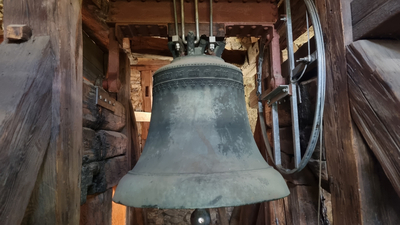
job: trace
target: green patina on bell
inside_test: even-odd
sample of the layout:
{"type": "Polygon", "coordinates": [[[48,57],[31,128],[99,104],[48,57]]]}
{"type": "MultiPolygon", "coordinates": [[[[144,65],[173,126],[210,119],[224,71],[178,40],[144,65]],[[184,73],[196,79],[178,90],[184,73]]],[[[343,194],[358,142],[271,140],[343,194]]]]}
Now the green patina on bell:
{"type": "Polygon", "coordinates": [[[194,55],[177,58],[170,64],[156,71],[153,77],[153,107],[150,127],[147,140],[142,154],[136,166],[126,175],[122,178],[116,190],[113,200],[118,203],[133,207],[144,208],[169,208],[174,209],[187,208],[191,209],[235,206],[279,199],[289,195],[288,188],[282,176],[274,169],[265,162],[257,147],[252,134],[248,120],[244,96],[243,77],[241,71],[234,66],[226,63],[219,57],[204,55],[194,55]]]}

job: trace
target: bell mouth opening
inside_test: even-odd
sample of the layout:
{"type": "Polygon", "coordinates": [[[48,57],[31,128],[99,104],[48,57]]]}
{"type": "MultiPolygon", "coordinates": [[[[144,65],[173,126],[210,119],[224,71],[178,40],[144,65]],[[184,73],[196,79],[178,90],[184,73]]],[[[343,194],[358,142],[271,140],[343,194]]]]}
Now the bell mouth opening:
{"type": "Polygon", "coordinates": [[[285,181],[279,173],[270,166],[264,169],[236,171],[225,173],[201,174],[170,174],[166,176],[165,174],[133,174],[129,173],[122,178],[116,190],[113,200],[117,203],[132,207],[143,208],[189,209],[214,208],[244,205],[267,201],[273,201],[285,197],[289,195],[289,191],[285,181]]]}

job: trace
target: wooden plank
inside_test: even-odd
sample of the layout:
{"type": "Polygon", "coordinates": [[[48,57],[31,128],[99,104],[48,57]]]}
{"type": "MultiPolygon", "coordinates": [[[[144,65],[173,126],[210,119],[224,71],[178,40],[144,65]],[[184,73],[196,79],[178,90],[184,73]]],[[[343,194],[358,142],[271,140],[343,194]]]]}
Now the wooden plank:
{"type": "Polygon", "coordinates": [[[82,130],[83,136],[83,155],[82,159],[83,163],[87,163],[95,161],[99,161],[98,156],[97,148],[95,148],[96,144],[95,145],[96,139],[96,132],[92,129],[85,127],[83,127],[83,132],[82,130]]]}
{"type": "Polygon", "coordinates": [[[353,27],[353,36],[354,40],[369,38],[391,38],[396,39],[400,38],[400,30],[399,26],[392,26],[397,23],[400,19],[400,2],[396,0],[355,0],[351,2],[352,23],[353,27]]]}
{"type": "Polygon", "coordinates": [[[171,63],[171,60],[164,60],[149,58],[136,58],[131,65],[134,66],[138,65],[151,66],[157,66],[161,67],[167,65],[171,63]]]}
{"type": "MultiPolygon", "coordinates": [[[[360,189],[362,213],[363,224],[400,224],[400,216],[397,209],[400,204],[400,199],[389,180],[385,174],[381,166],[371,150],[366,143],[357,127],[353,124],[352,128],[353,146],[356,150],[357,164],[359,172],[360,189]]],[[[349,85],[350,91],[354,85],[349,85]]]]}
{"type": "Polygon", "coordinates": [[[11,41],[16,41],[21,42],[29,40],[29,39],[32,35],[32,31],[30,27],[26,25],[14,25],[16,24],[7,26],[6,31],[6,35],[8,40],[11,41]]]}
{"type": "Polygon", "coordinates": [[[0,178],[1,182],[0,189],[0,221],[5,224],[20,224],[25,214],[16,212],[24,212],[27,206],[45,154],[50,143],[51,127],[51,109],[52,87],[51,75],[54,70],[54,60],[49,37],[39,37],[22,44],[4,44],[0,46],[0,71],[2,81],[0,83],[0,114],[0,178]]]}
{"type": "MultiPolygon", "coordinates": [[[[120,54],[120,78],[122,86],[117,95],[118,98],[121,102],[126,110],[126,125],[121,132],[130,138],[128,143],[126,156],[127,158],[127,171],[133,168],[139,158],[141,152],[138,133],[137,126],[130,98],[131,90],[130,79],[131,81],[131,69],[128,57],[124,54],[120,54]]],[[[143,210],[129,207],[127,207],[127,217],[126,224],[131,225],[145,225],[145,217],[143,220],[143,210]]]]}
{"type": "Polygon", "coordinates": [[[104,57],[106,55],[97,44],[93,42],[93,41],[88,35],[84,34],[83,37],[83,74],[84,78],[88,79],[92,84],[99,85],[101,81],[105,75],[105,69],[104,71],[105,66],[104,57]]]}
{"type": "MultiPolygon", "coordinates": [[[[173,8],[173,3],[169,1],[149,2],[131,1],[133,2],[120,1],[110,2],[109,18],[110,22],[123,23],[159,24],[163,24],[174,23],[173,8]]],[[[238,1],[234,1],[232,2],[216,2],[213,6],[213,22],[218,23],[225,23],[246,22],[258,24],[259,23],[275,22],[277,20],[278,12],[276,5],[267,0],[259,3],[254,1],[245,3],[238,1]]],[[[209,23],[209,5],[205,2],[199,4],[199,9],[198,11],[200,23],[209,23]]],[[[185,22],[190,23],[194,23],[194,2],[185,2],[185,22]]],[[[180,5],[177,3],[177,9],[180,13],[180,5]]]]}
{"type": "Polygon", "coordinates": [[[112,189],[109,189],[105,192],[100,194],[88,196],[87,202],[81,206],[81,209],[79,225],[91,225],[98,224],[107,225],[111,225],[112,220],[111,216],[112,210],[112,189]]]}
{"type": "Polygon", "coordinates": [[[151,116],[151,111],[150,113],[148,112],[134,112],[135,118],[136,118],[136,122],[150,122],[151,116]]]}
{"type": "MultiPolygon", "coordinates": [[[[152,71],[141,71],[141,77],[142,91],[143,105],[142,103],[143,111],[146,112],[151,112],[152,106],[152,71]]],[[[142,139],[145,141],[147,138],[148,131],[149,127],[149,123],[144,122],[142,125],[142,139]]]]}
{"type": "Polygon", "coordinates": [[[106,23],[104,18],[108,17],[107,16],[108,4],[109,3],[103,0],[100,6],[95,4],[95,2],[91,0],[82,0],[82,26],[84,30],[89,36],[92,39],[101,47],[101,49],[106,51],[108,48],[109,41],[108,37],[109,33],[109,29],[106,23]]]}
{"type": "Polygon", "coordinates": [[[400,103],[400,80],[398,76],[398,71],[400,71],[400,41],[372,41],[363,40],[355,42],[349,46],[347,55],[350,92],[350,99],[352,115],[358,127],[383,168],[390,181],[400,197],[400,132],[398,128],[400,125],[400,114],[398,110],[400,103]]]}
{"type": "Polygon", "coordinates": [[[122,155],[124,156],[120,156],[108,159],[105,164],[105,178],[107,186],[107,189],[111,188],[117,185],[120,179],[125,175],[126,175],[129,170],[128,165],[128,159],[126,155],[122,155]]]}
{"type": "Polygon", "coordinates": [[[317,211],[318,191],[318,187],[316,186],[298,185],[294,186],[288,185],[291,193],[288,197],[288,205],[290,208],[290,215],[292,224],[316,225],[318,224],[317,215],[318,217],[317,211]]]}
{"type": "MultiPolygon", "coordinates": [[[[82,157],[82,49],[81,1],[61,2],[55,3],[51,0],[24,1],[20,0],[4,0],[4,26],[6,27],[11,24],[25,24],[31,27],[34,36],[50,36],[51,46],[54,52],[55,66],[53,72],[47,74],[52,83],[51,106],[43,109],[51,111],[51,139],[37,181],[34,194],[31,195],[31,202],[35,204],[34,212],[29,216],[32,224],[79,224],[80,180],[82,157]]],[[[24,214],[21,209],[18,214],[24,214]]]]}
{"type": "Polygon", "coordinates": [[[348,91],[346,73],[346,58],[344,30],[346,30],[342,23],[343,19],[341,12],[342,1],[336,1],[322,0],[316,2],[316,6],[319,13],[324,39],[326,55],[326,91],[324,115],[324,131],[323,135],[326,152],[327,165],[331,183],[330,188],[332,196],[332,203],[333,221],[337,224],[361,224],[361,207],[360,202],[358,177],[355,154],[352,146],[351,133],[351,122],[348,91]]]}
{"type": "Polygon", "coordinates": [[[96,132],[96,137],[94,145],[94,151],[97,151],[98,155],[98,160],[111,158],[117,156],[124,155],[127,151],[128,139],[123,133],[111,131],[99,130],[101,131],[96,132]]]}
{"type": "Polygon", "coordinates": [[[107,90],[109,92],[114,93],[118,92],[121,86],[121,83],[119,79],[119,44],[116,38],[115,33],[115,27],[110,27],[109,36],[109,43],[108,64],[108,70],[107,74],[106,79],[103,83],[103,88],[107,90]]]}
{"type": "Polygon", "coordinates": [[[94,85],[89,81],[85,80],[83,80],[82,87],[82,94],[83,118],[82,122],[84,127],[90,128],[95,130],[99,128],[102,122],[101,112],[100,110],[100,106],[96,105],[96,89],[94,85]]]}
{"type": "MultiPolygon", "coordinates": [[[[293,40],[295,40],[299,37],[306,32],[307,28],[306,23],[306,8],[305,4],[303,0],[294,0],[290,2],[291,6],[292,24],[292,28],[293,40]]],[[[286,26],[278,26],[280,27],[276,27],[278,33],[280,37],[279,42],[281,51],[287,47],[287,37],[286,26]]],[[[280,5],[279,11],[279,15],[285,15],[285,5],[284,3],[280,5]]]]}
{"type": "Polygon", "coordinates": [[[118,102],[115,102],[115,111],[113,112],[107,109],[103,108],[102,107],[101,114],[102,122],[98,129],[100,129],[116,131],[120,131],[126,124],[126,110],[122,103],[118,102]]]}
{"type": "Polygon", "coordinates": [[[168,47],[168,39],[164,38],[144,37],[134,37],[132,38],[131,39],[131,52],[134,53],[148,54],[173,57],[168,47]]]}
{"type": "Polygon", "coordinates": [[[217,211],[218,209],[219,220],[219,224],[224,225],[229,225],[229,220],[227,216],[226,208],[218,208],[217,211]]]}
{"type": "Polygon", "coordinates": [[[124,107],[121,102],[115,102],[114,111],[113,112],[98,105],[96,105],[96,90],[95,86],[88,81],[84,80],[83,83],[83,93],[82,97],[83,107],[83,126],[96,130],[102,129],[105,130],[120,131],[126,124],[126,112],[124,107]]]}

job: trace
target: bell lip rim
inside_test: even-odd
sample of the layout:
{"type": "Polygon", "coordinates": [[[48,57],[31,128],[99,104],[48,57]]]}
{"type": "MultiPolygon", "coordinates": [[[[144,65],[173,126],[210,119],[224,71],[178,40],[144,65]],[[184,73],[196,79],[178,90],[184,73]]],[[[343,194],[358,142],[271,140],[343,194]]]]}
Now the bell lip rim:
{"type": "Polygon", "coordinates": [[[213,209],[218,208],[233,207],[242,206],[260,203],[266,202],[270,202],[282,199],[287,197],[291,194],[289,189],[287,195],[285,195],[281,197],[269,200],[265,200],[257,201],[249,203],[243,204],[233,205],[229,205],[223,206],[225,205],[219,206],[212,206],[206,207],[188,208],[170,207],[154,207],[150,206],[140,207],[128,205],[126,205],[120,202],[114,200],[114,196],[111,200],[117,204],[123,205],[129,207],[140,208],[151,209],[149,208],[160,209],[213,209]]]}
{"type": "MultiPolygon", "coordinates": [[[[148,202],[144,202],[140,200],[136,201],[137,200],[132,201],[125,199],[127,194],[133,194],[132,189],[126,189],[127,180],[130,180],[131,184],[133,180],[128,178],[129,177],[135,176],[140,179],[139,177],[146,177],[139,175],[135,175],[127,173],[120,181],[113,197],[113,201],[126,206],[138,208],[149,208],[172,209],[185,209],[208,208],[213,208],[237,206],[245,205],[263,202],[273,201],[287,197],[290,193],[287,183],[281,174],[277,170],[270,166],[270,167],[260,171],[263,176],[268,176],[268,179],[278,185],[274,187],[267,185],[264,183],[255,185],[256,189],[244,192],[245,196],[235,200],[232,199],[227,201],[221,201],[219,204],[213,203],[214,197],[220,194],[212,194],[199,202],[194,203],[184,201],[186,197],[183,196],[180,203],[175,202],[168,206],[163,200],[145,200],[148,202]],[[257,195],[260,199],[251,199],[255,193],[259,193],[257,195]],[[123,190],[130,190],[126,192],[124,198],[123,190]],[[121,189],[120,184],[125,187],[121,189]],[[152,203],[159,203],[157,204],[150,204],[152,203]]],[[[223,186],[231,183],[232,179],[224,177],[226,178],[219,179],[224,181],[223,186]]],[[[242,186],[243,187],[247,185],[241,182],[245,182],[245,180],[234,181],[235,185],[239,183],[238,187],[242,186]]],[[[166,188],[163,195],[158,195],[157,197],[167,196],[170,189],[166,188]]],[[[236,175],[234,175],[234,179],[240,179],[245,177],[236,175]]],[[[255,170],[244,170],[240,172],[250,172],[255,170]]],[[[162,179],[167,178],[164,176],[160,176],[161,180],[162,184],[162,179]]],[[[254,173],[255,177],[259,177],[260,176],[254,173]]],[[[242,174],[247,176],[252,174],[242,174]]],[[[146,192],[150,190],[146,188],[146,192]]],[[[231,194],[235,194],[234,190],[231,194]]],[[[156,183],[152,184],[156,186],[156,183]]],[[[138,193],[140,196],[144,196],[138,193]]],[[[141,180],[136,180],[137,182],[141,180]]]]}

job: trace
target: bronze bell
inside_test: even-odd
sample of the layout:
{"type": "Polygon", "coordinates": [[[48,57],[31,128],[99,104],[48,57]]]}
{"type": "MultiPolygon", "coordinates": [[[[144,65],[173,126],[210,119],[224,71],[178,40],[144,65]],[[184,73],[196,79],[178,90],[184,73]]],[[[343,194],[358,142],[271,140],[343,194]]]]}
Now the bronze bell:
{"type": "Polygon", "coordinates": [[[113,200],[118,203],[133,207],[144,208],[169,208],[174,209],[187,208],[191,209],[235,206],[279,199],[289,195],[288,188],[282,176],[274,169],[265,162],[256,145],[249,125],[244,96],[243,76],[240,70],[234,66],[226,63],[220,57],[203,55],[196,55],[177,58],[169,65],[163,67],[156,71],[153,77],[153,108],[148,137],[142,154],[136,166],[126,175],[121,179],[115,193],[113,200]]]}

